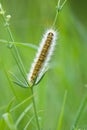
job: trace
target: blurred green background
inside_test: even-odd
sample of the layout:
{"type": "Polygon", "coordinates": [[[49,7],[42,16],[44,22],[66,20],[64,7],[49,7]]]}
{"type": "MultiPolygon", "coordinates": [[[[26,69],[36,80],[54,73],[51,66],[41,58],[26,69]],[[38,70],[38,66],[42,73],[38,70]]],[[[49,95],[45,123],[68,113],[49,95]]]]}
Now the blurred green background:
{"type": "MultiPolygon", "coordinates": [[[[37,111],[43,110],[39,113],[40,119],[40,123],[42,130],[57,130],[58,123],[61,110],[63,102],[64,96],[65,91],[67,90],[67,97],[65,106],[63,119],[62,126],[61,130],[69,130],[72,126],[76,117],[79,108],[84,97],[87,93],[87,35],[87,0],[68,0],[66,4],[59,15],[56,25],[56,29],[59,33],[58,36],[56,48],[54,53],[50,64],[51,68],[43,79],[38,86],[35,87],[36,99],[37,111]]],[[[49,29],[53,23],[56,11],[57,0],[26,0],[0,0],[3,6],[6,13],[11,15],[10,25],[15,41],[29,43],[31,43],[38,46],[45,30],[49,29]]],[[[16,64],[12,56],[10,49],[4,44],[0,43],[0,119],[2,120],[3,115],[7,112],[8,105],[14,97],[14,101],[11,109],[15,107],[16,105],[21,103],[23,100],[28,98],[31,94],[29,89],[25,89],[13,84],[13,82],[11,87],[8,77],[5,72],[12,72],[21,78],[20,72],[19,72],[16,64]]],[[[28,74],[32,62],[36,53],[36,50],[28,47],[20,46],[18,49],[20,53],[25,67],[28,74]]],[[[15,125],[18,118],[32,101],[33,100],[28,100],[30,101],[26,102],[20,107],[14,111],[11,112],[11,117],[15,125]]],[[[83,129],[87,130],[87,106],[85,106],[84,110],[79,119],[77,127],[78,129],[83,130],[83,129]]],[[[32,109],[31,111],[27,112],[23,118],[17,126],[19,130],[23,130],[26,125],[31,118],[33,114],[34,114],[32,109]]],[[[0,39],[9,40],[9,36],[3,23],[1,16],[0,17],[0,39]]],[[[29,125],[28,130],[36,130],[36,124],[34,118],[29,125]]],[[[6,125],[4,129],[8,129],[6,125]]]]}

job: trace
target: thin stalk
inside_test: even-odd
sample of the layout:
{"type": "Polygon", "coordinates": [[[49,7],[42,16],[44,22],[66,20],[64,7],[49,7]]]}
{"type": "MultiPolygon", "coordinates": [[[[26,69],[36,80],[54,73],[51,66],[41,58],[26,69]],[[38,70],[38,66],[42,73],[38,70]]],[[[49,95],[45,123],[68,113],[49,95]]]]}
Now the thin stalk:
{"type": "Polygon", "coordinates": [[[15,54],[12,52],[12,56],[13,56],[17,64],[17,66],[19,70],[23,76],[25,81],[28,86],[29,86],[29,85],[26,79],[26,75],[23,73],[22,69],[19,64],[15,54]]]}
{"type": "Polygon", "coordinates": [[[35,116],[38,129],[39,130],[40,130],[40,127],[38,117],[36,108],[34,96],[33,89],[33,87],[31,88],[32,96],[33,105],[35,116]]]}
{"type": "MultiPolygon", "coordinates": [[[[29,126],[33,119],[34,119],[35,115],[34,114],[26,125],[25,124],[24,130],[27,130],[29,126]]],[[[37,113],[43,112],[45,110],[41,110],[37,113]]]]}
{"type": "MultiPolygon", "coordinates": [[[[56,10],[56,14],[54,19],[52,27],[54,27],[54,26],[56,23],[58,16],[59,12],[60,11],[56,10]]],[[[57,9],[59,7],[60,1],[61,0],[59,0],[57,4],[57,9]]]]}
{"type": "MultiPolygon", "coordinates": [[[[21,58],[17,49],[15,45],[16,44],[12,44],[11,43],[10,48],[13,46],[14,47],[13,50],[14,48],[13,52],[11,48],[11,52],[18,66],[20,71],[24,78],[24,79],[29,86],[27,79],[26,78],[26,72],[23,64],[21,58]],[[17,57],[16,59],[15,55],[16,53],[17,57]]],[[[14,39],[9,26],[8,22],[7,22],[4,14],[3,13],[2,17],[4,21],[9,35],[12,42],[14,42],[14,39]]]]}
{"type": "Polygon", "coordinates": [[[33,43],[28,43],[18,42],[14,42],[1,39],[0,38],[0,43],[4,43],[4,44],[9,46],[9,44],[15,44],[17,46],[22,46],[32,48],[36,50],[38,50],[38,46],[31,44],[33,43]]]}
{"type": "Polygon", "coordinates": [[[57,6],[56,13],[53,23],[52,27],[54,27],[54,25],[55,25],[59,14],[65,4],[67,0],[63,0],[65,1],[61,4],[61,0],[58,0],[57,6]]]}

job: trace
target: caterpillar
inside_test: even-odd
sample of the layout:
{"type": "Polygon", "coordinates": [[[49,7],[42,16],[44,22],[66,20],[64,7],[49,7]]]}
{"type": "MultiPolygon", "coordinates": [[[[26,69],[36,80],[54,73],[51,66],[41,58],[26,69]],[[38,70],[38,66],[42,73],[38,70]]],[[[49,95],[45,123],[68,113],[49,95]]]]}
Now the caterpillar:
{"type": "Polygon", "coordinates": [[[53,52],[54,48],[56,41],[55,43],[56,39],[56,32],[52,29],[48,30],[47,31],[44,35],[40,44],[40,47],[38,49],[38,53],[37,51],[36,57],[34,61],[34,62],[31,67],[30,72],[28,75],[28,79],[30,86],[33,86],[35,82],[36,84],[39,80],[42,74],[42,72],[43,74],[45,70],[48,65],[48,63],[50,59],[53,52]]]}

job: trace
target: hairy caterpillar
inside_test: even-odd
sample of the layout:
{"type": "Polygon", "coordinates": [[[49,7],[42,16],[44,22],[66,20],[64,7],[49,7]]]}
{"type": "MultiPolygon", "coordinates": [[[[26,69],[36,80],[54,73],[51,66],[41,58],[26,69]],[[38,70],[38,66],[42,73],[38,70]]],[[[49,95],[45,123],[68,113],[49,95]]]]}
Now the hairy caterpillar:
{"type": "Polygon", "coordinates": [[[42,43],[41,41],[40,46],[38,49],[38,51],[35,59],[34,62],[31,67],[30,73],[28,75],[28,80],[31,87],[34,83],[36,84],[38,82],[45,70],[48,65],[50,59],[53,52],[54,48],[56,41],[55,43],[56,37],[56,32],[52,29],[51,29],[47,30],[47,31],[44,35],[42,39],[42,43]]]}

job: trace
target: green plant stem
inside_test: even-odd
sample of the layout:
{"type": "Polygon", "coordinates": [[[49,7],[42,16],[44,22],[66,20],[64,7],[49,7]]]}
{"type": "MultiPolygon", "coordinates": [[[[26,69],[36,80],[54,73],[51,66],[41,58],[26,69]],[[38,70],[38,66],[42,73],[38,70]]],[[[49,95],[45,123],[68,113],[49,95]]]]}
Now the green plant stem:
{"type": "Polygon", "coordinates": [[[61,11],[67,0],[63,0],[65,1],[61,4],[61,0],[58,0],[57,6],[56,15],[54,19],[54,21],[52,26],[53,28],[55,24],[56,24],[59,13],[61,11]]]}
{"type": "Polygon", "coordinates": [[[38,129],[39,130],[40,130],[40,127],[38,117],[36,108],[34,96],[33,89],[33,87],[31,88],[32,96],[33,105],[35,116],[38,129]]]}
{"type": "Polygon", "coordinates": [[[1,39],[0,38],[0,43],[4,43],[4,44],[9,46],[9,44],[15,44],[17,46],[22,46],[31,48],[35,50],[38,50],[38,46],[31,44],[33,43],[28,43],[18,42],[14,42],[1,39]]]}
{"type": "MultiPolygon", "coordinates": [[[[26,78],[26,72],[23,64],[21,58],[17,49],[15,45],[16,44],[11,44],[10,47],[10,49],[13,45],[14,48],[13,49],[15,50],[11,51],[14,58],[17,64],[20,71],[24,78],[24,79],[29,86],[27,79],[26,78]],[[17,56],[18,57],[15,56],[16,54],[17,56]],[[17,58],[18,58],[18,59],[17,60],[17,58]]],[[[9,24],[6,20],[5,15],[3,13],[2,17],[5,23],[5,25],[7,29],[9,35],[12,42],[14,42],[14,39],[10,29],[9,24]]]]}

